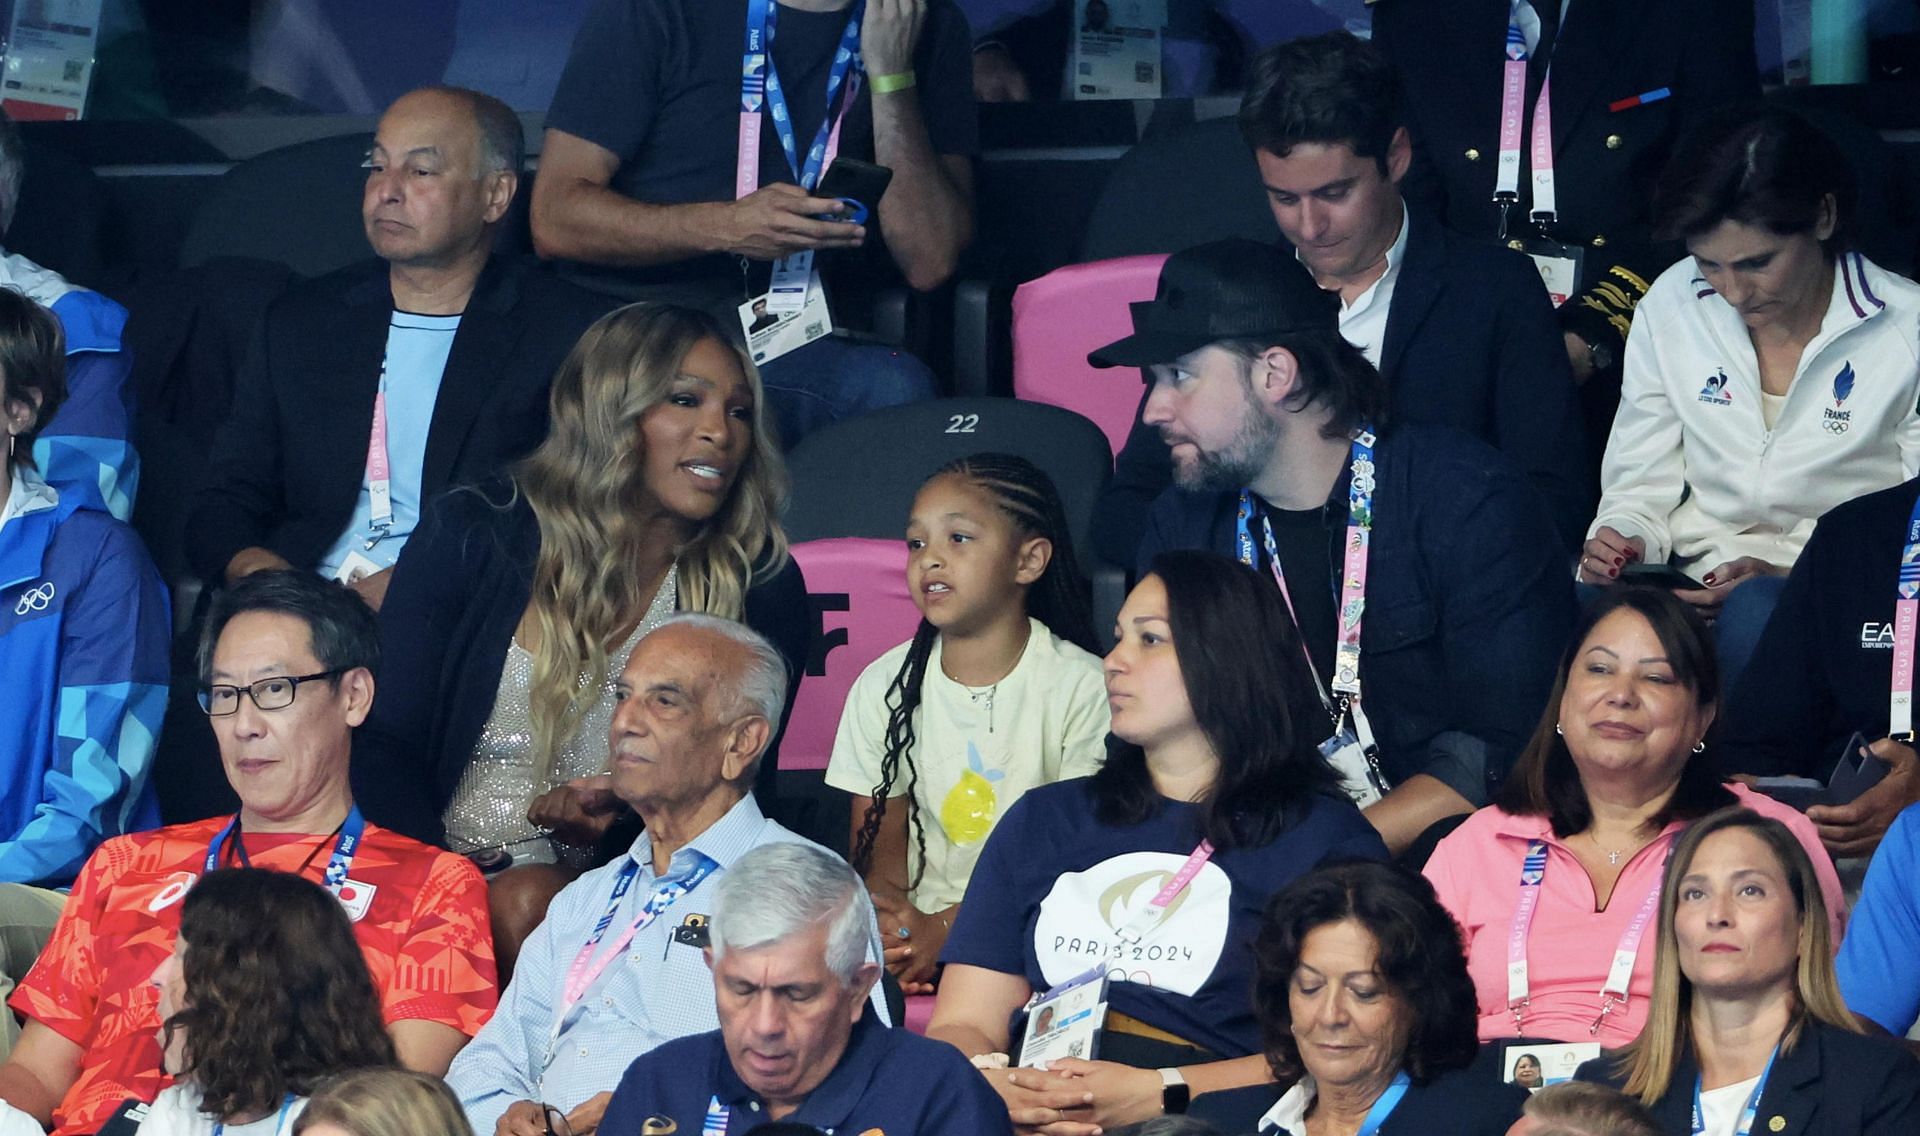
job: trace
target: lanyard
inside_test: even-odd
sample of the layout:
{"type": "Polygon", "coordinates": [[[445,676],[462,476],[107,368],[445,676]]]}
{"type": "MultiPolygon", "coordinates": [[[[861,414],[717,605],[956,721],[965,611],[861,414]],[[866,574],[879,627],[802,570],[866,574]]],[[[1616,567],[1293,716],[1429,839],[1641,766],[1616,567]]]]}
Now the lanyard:
{"type": "MultiPolygon", "coordinates": [[[[285,1095],[273,1129],[274,1133],[278,1134],[285,1129],[287,1118],[291,1108],[297,1098],[290,1092],[285,1095]]],[[[223,1120],[215,1124],[212,1131],[212,1136],[224,1136],[225,1124],[223,1120]]]]}
{"type": "MultiPolygon", "coordinates": [[[[1742,1109],[1735,1128],[1735,1136],[1749,1136],[1772,1068],[1778,1054],[1777,1044],[1753,1090],[1742,1109]]],[[[1696,1076],[1692,1108],[1691,1129],[1692,1136],[1703,1136],[1705,1130],[1704,1113],[1701,1100],[1701,1078],[1696,1076]]]]}
{"type": "Polygon", "coordinates": [[[370,518],[369,537],[365,543],[365,550],[370,551],[389,534],[393,521],[390,460],[388,442],[388,422],[386,406],[387,380],[387,364],[383,355],[380,379],[374,406],[365,472],[370,502],[370,518]]]}
{"type": "MultiPolygon", "coordinates": [[[[1505,240],[1508,235],[1508,210],[1517,202],[1522,159],[1522,123],[1529,54],[1516,12],[1511,13],[1505,40],[1505,57],[1502,73],[1502,108],[1494,202],[1500,207],[1499,238],[1505,240]]],[[[1532,219],[1543,232],[1554,224],[1557,214],[1550,97],[1550,66],[1533,108],[1531,148],[1532,219]]]]}
{"type": "Polygon", "coordinates": [[[758,189],[762,104],[774,122],[790,170],[803,190],[812,191],[829,159],[837,151],[841,127],[847,111],[857,96],[861,66],[859,49],[864,0],[855,0],[828,76],[824,118],[802,165],[787,104],[771,54],[778,16],[776,0],[749,0],[743,59],[736,173],[736,198],[747,196],[758,189]],[[836,114],[833,104],[844,83],[848,93],[836,114]]]}
{"type": "MultiPolygon", "coordinates": [[[[1354,431],[1351,442],[1348,513],[1343,570],[1341,574],[1334,673],[1330,687],[1339,704],[1329,707],[1338,734],[1344,718],[1350,717],[1367,764],[1367,776],[1383,796],[1389,787],[1379,763],[1377,743],[1361,704],[1362,688],[1360,673],[1361,640],[1371,532],[1374,520],[1373,495],[1377,483],[1373,448],[1378,440],[1367,423],[1354,431]]],[[[1252,491],[1242,490],[1237,518],[1236,550],[1241,563],[1258,566],[1249,523],[1254,511],[1252,491]]],[[[1292,612],[1292,604],[1269,525],[1263,533],[1272,572],[1292,612]]]]}
{"type": "Polygon", "coordinates": [[[1375,1136],[1408,1090],[1410,1083],[1409,1075],[1404,1069],[1397,1073],[1389,1087],[1375,1102],[1368,1112],[1356,1136],[1375,1136]]]}
{"type": "Polygon", "coordinates": [[[569,1012],[641,930],[645,928],[682,896],[692,891],[720,866],[712,859],[696,851],[697,863],[689,872],[679,878],[662,882],[644,904],[638,916],[596,961],[595,952],[611,925],[620,903],[638,874],[640,864],[630,856],[619,872],[606,910],[568,968],[560,1004],[555,1015],[550,1041],[556,1041],[569,1012]]]}
{"type": "Polygon", "coordinates": [[[1910,517],[1906,540],[1899,565],[1895,613],[1889,735],[1895,739],[1910,742],[1913,737],[1912,699],[1915,673],[1916,631],[1920,624],[1920,499],[1917,499],[1910,517]]]}
{"type": "MultiPolygon", "coordinates": [[[[337,899],[347,878],[358,845],[362,837],[365,822],[356,803],[351,808],[340,829],[335,847],[323,874],[323,884],[337,899]]],[[[205,870],[210,872],[218,868],[225,845],[231,839],[235,841],[240,857],[245,860],[244,845],[240,844],[239,815],[235,815],[217,834],[209,846],[205,859],[205,870]]]]}
{"type": "Polygon", "coordinates": [[[1120,941],[1127,945],[1137,944],[1162,921],[1168,909],[1209,861],[1214,852],[1214,846],[1204,838],[1189,856],[1183,865],[1152,899],[1117,932],[1120,941]]]}
{"type": "MultiPolygon", "coordinates": [[[[1541,839],[1530,840],[1522,867],[1518,899],[1510,929],[1508,953],[1508,1008],[1515,1022],[1516,1036],[1524,1035],[1523,1021],[1531,1002],[1527,950],[1531,924],[1536,911],[1547,866],[1547,842],[1541,839]]],[[[1628,999],[1631,978],[1641,941],[1658,910],[1661,887],[1657,878],[1620,938],[1600,993],[1600,1010],[1588,1032],[1597,1035],[1607,1016],[1628,999]]]]}
{"type": "Polygon", "coordinates": [[[702,1136],[726,1136],[730,1115],[730,1107],[721,1104],[718,1097],[715,1095],[710,1098],[710,1103],[702,1125],[702,1136]]]}

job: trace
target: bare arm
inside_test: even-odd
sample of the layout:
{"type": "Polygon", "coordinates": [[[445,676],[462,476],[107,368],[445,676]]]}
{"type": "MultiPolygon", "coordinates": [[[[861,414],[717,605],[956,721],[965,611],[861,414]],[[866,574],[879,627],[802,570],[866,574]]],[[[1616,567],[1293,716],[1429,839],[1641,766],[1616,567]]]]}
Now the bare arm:
{"type": "MultiPolygon", "coordinates": [[[[937,288],[953,274],[960,254],[971,239],[973,224],[971,163],[963,156],[935,155],[925,124],[916,86],[886,93],[874,90],[872,99],[876,161],[894,172],[880,205],[880,227],[891,255],[910,285],[921,292],[937,288]]],[[[862,30],[862,45],[869,73],[876,76],[911,72],[925,9],[925,0],[869,0],[862,30]]]]}
{"type": "Polygon", "coordinates": [[[83,1053],[81,1047],[38,1021],[28,1020],[6,1063],[0,1065],[0,1099],[31,1116],[44,1126],[51,1127],[53,1112],[77,1078],[83,1053]]]}
{"type": "MultiPolygon", "coordinates": [[[[864,875],[868,888],[877,893],[889,893],[904,897],[908,888],[907,826],[906,811],[913,806],[906,797],[891,799],[881,821],[864,875]]],[[[873,802],[872,796],[855,796],[851,797],[849,849],[856,847],[867,813],[873,802]]]]}
{"type": "Polygon", "coordinates": [[[788,182],[769,185],[738,201],[660,205],[632,199],[610,188],[620,157],[597,144],[559,130],[547,130],[530,208],[534,243],[541,257],[614,265],[643,266],[666,264],[714,253],[730,253],[768,261],[798,250],[855,247],[864,241],[865,227],[816,219],[819,214],[845,211],[838,202],[812,197],[788,182]]]}
{"type": "Polygon", "coordinates": [[[417,1019],[394,1021],[388,1028],[401,1065],[408,1069],[441,1077],[445,1075],[455,1057],[469,1039],[457,1029],[442,1023],[417,1019]]]}
{"type": "Polygon", "coordinates": [[[1364,811],[1366,818],[1379,832],[1390,852],[1397,856],[1433,824],[1444,818],[1473,811],[1473,805],[1445,783],[1427,774],[1415,774],[1364,811]]]}
{"type": "Polygon", "coordinates": [[[1024,977],[970,965],[950,964],[944,973],[935,1007],[927,1028],[927,1036],[950,1043],[968,1057],[1007,1050],[1009,1044],[1008,1023],[1011,1014],[1031,996],[1032,990],[1024,977]]]}

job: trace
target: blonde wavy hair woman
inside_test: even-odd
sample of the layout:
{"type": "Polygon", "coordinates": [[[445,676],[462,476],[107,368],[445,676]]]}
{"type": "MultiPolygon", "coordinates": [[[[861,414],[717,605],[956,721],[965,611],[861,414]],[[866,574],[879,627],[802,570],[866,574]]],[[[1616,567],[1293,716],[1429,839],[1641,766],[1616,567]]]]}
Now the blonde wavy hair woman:
{"type": "Polygon", "coordinates": [[[1666,867],[1660,910],[1651,1007],[1640,1037],[1616,1053],[1582,1065],[1577,1078],[1611,1083],[1649,1108],[1662,1132],[1687,1131],[1713,1136],[1766,1132],[1884,1136],[1920,1132],[1920,1067],[1893,1038],[1872,1038],[1844,1002],[1833,969],[1834,945],[1818,879],[1805,848],[1783,823],[1742,808],[1728,808],[1697,821],[1677,843],[1666,867]]]}
{"type": "MultiPolygon", "coordinates": [[[[810,646],[813,618],[778,520],[786,485],[783,460],[766,424],[759,376],[733,334],[705,312],[644,302],[609,313],[587,331],[553,378],[548,436],[536,450],[493,483],[447,494],[434,502],[404,551],[380,617],[387,655],[374,715],[356,738],[356,788],[371,820],[471,856],[495,877],[494,932],[504,970],[556,890],[591,862],[621,807],[602,786],[614,695],[610,683],[641,636],[676,611],[696,611],[741,620],[775,643],[795,683],[810,646]]],[[[763,797],[774,762],[766,759],[760,784],[763,797]]]]}
{"type": "Polygon", "coordinates": [[[535,758],[550,757],[556,742],[566,740],[582,693],[600,688],[608,672],[607,644],[619,642],[647,608],[666,569],[658,542],[662,506],[648,480],[649,451],[635,444],[648,413],[675,396],[680,363],[702,341],[724,343],[732,350],[751,393],[749,445],[733,479],[734,489],[711,516],[695,519],[671,516],[667,526],[685,531],[670,560],[677,568],[682,609],[740,619],[750,579],[787,561],[787,545],[777,520],[787,490],[784,463],[765,423],[764,398],[752,359],[700,312],[656,304],[634,304],[607,315],[587,331],[554,378],[549,437],[514,470],[514,479],[538,518],[541,542],[530,606],[521,633],[540,642],[531,685],[535,758]]]}
{"type": "Polygon", "coordinates": [[[324,1083],[313,1095],[293,1128],[293,1136],[474,1136],[455,1095],[440,1079],[421,1073],[400,1069],[383,1068],[362,1070],[340,1075],[324,1083]]]}

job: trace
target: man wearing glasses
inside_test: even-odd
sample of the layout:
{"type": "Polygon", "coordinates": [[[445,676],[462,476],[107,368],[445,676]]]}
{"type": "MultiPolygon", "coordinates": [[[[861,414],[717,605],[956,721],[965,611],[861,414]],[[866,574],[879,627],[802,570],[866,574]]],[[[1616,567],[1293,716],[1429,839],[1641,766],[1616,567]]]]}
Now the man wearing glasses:
{"type": "Polygon", "coordinates": [[[199,646],[200,700],[213,725],[227,778],[242,802],[238,813],[109,840],[88,860],[44,952],[10,1002],[28,1020],[10,1059],[0,1066],[0,1097],[62,1134],[93,1133],[127,1099],[151,1101],[164,1085],[158,1040],[158,992],[149,979],[174,948],[180,901],[203,871],[237,865],[295,872],[333,891],[353,921],[402,1063],[439,1074],[494,1008],[496,985],[484,881],[468,861],[365,823],[350,794],[348,768],[352,731],[365,717],[374,697],[379,651],[377,627],[365,604],[345,588],[303,571],[271,571],[250,577],[223,591],[212,606],[199,646]]]}

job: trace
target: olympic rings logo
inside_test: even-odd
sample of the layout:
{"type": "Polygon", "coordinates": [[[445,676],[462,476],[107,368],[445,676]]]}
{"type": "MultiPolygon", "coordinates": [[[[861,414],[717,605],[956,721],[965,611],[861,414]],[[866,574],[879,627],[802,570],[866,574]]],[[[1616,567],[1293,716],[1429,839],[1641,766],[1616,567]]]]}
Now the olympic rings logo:
{"type": "Polygon", "coordinates": [[[16,615],[24,616],[32,612],[45,611],[56,596],[55,586],[49,581],[36,588],[28,589],[21,594],[14,609],[16,615]]]}

